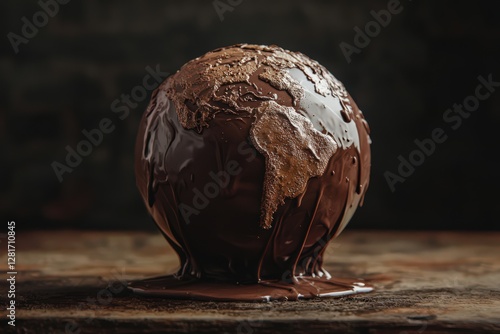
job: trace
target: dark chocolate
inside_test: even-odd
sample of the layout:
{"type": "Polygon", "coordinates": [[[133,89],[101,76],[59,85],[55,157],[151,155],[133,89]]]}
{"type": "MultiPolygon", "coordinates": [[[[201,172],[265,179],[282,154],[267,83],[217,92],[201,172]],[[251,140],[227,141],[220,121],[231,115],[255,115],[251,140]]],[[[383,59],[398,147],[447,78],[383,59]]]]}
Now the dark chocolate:
{"type": "Polygon", "coordinates": [[[369,182],[370,156],[369,128],[360,111],[341,83],[323,67],[303,54],[287,51],[275,46],[262,46],[242,44],[215,50],[185,64],[178,72],[166,79],[154,93],[141,122],[136,147],[136,173],[137,185],[149,211],[167,240],[180,257],[181,267],[175,275],[163,279],[149,280],[132,284],[136,291],[159,293],[176,297],[188,295],[197,298],[228,300],[282,298],[294,299],[303,297],[337,295],[347,291],[357,292],[370,290],[361,283],[350,284],[334,280],[322,266],[324,250],[329,241],[341,232],[362,200],[369,182]],[[217,292],[207,292],[216,285],[224,296],[216,299],[217,292]]]}

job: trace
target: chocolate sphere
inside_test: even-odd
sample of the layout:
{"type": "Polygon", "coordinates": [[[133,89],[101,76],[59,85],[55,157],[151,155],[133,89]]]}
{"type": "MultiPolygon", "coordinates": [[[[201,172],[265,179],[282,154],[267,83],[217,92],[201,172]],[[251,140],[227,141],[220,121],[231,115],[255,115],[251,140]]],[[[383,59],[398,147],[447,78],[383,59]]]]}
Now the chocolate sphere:
{"type": "Polygon", "coordinates": [[[214,50],[185,64],[180,70],[165,80],[154,92],[140,125],[136,148],[136,173],[137,185],[148,209],[162,233],[179,256],[181,267],[174,278],[245,284],[258,284],[275,281],[285,284],[297,284],[299,277],[322,278],[327,280],[331,277],[322,267],[324,249],[329,241],[341,232],[362,200],[369,182],[370,156],[370,143],[368,126],[362,114],[342,84],[324,67],[302,54],[277,47],[241,44],[214,50]]]}

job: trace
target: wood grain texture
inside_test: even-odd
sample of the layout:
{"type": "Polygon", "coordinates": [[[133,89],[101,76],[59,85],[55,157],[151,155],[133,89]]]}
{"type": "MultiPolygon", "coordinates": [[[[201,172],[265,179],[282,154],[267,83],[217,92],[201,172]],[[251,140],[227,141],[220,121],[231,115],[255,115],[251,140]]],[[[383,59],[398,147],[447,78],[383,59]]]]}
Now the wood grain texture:
{"type": "MultiPolygon", "coordinates": [[[[15,329],[7,325],[5,308],[7,287],[5,279],[1,280],[1,332],[33,333],[274,333],[279,331],[302,333],[465,333],[500,333],[500,233],[394,232],[345,232],[328,249],[326,267],[335,277],[361,277],[376,286],[376,292],[341,298],[288,302],[253,303],[204,302],[136,297],[126,292],[120,281],[170,273],[177,267],[177,258],[160,235],[137,232],[84,232],[64,231],[17,233],[17,316],[15,329]]],[[[6,266],[5,243],[1,243],[0,274],[5,278],[6,266]]]]}

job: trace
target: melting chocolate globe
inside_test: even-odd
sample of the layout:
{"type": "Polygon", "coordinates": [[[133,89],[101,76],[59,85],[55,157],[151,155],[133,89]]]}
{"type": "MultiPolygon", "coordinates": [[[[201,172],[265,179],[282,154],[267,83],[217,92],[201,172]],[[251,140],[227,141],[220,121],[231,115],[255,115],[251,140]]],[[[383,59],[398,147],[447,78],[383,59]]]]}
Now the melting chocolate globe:
{"type": "Polygon", "coordinates": [[[277,47],[242,44],[214,50],[185,64],[179,71],[166,79],[154,93],[142,119],[137,140],[135,169],[137,185],[151,215],[168,242],[177,253],[181,263],[180,269],[173,275],[132,282],[130,288],[139,293],[185,298],[217,300],[261,300],[310,298],[320,296],[333,296],[370,291],[371,288],[356,280],[334,278],[322,267],[324,251],[329,241],[341,232],[362,200],[369,182],[370,156],[369,128],[362,114],[342,84],[324,67],[302,54],[277,47]]]}

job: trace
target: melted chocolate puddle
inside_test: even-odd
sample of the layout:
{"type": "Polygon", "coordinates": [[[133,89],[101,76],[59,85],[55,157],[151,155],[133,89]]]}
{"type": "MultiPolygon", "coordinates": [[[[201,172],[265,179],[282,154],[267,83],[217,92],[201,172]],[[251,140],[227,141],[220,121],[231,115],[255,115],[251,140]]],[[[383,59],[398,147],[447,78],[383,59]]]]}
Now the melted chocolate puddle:
{"type": "Polygon", "coordinates": [[[306,299],[326,297],[339,297],[353,294],[370,292],[374,289],[359,280],[355,280],[339,278],[324,278],[300,277],[292,284],[276,280],[265,280],[255,284],[238,284],[223,282],[209,282],[196,279],[180,279],[173,275],[168,275],[131,282],[129,288],[135,293],[146,296],[185,299],[216,301],[239,301],[250,302],[257,301],[268,302],[274,300],[288,300],[293,301],[301,299],[306,299]]]}

